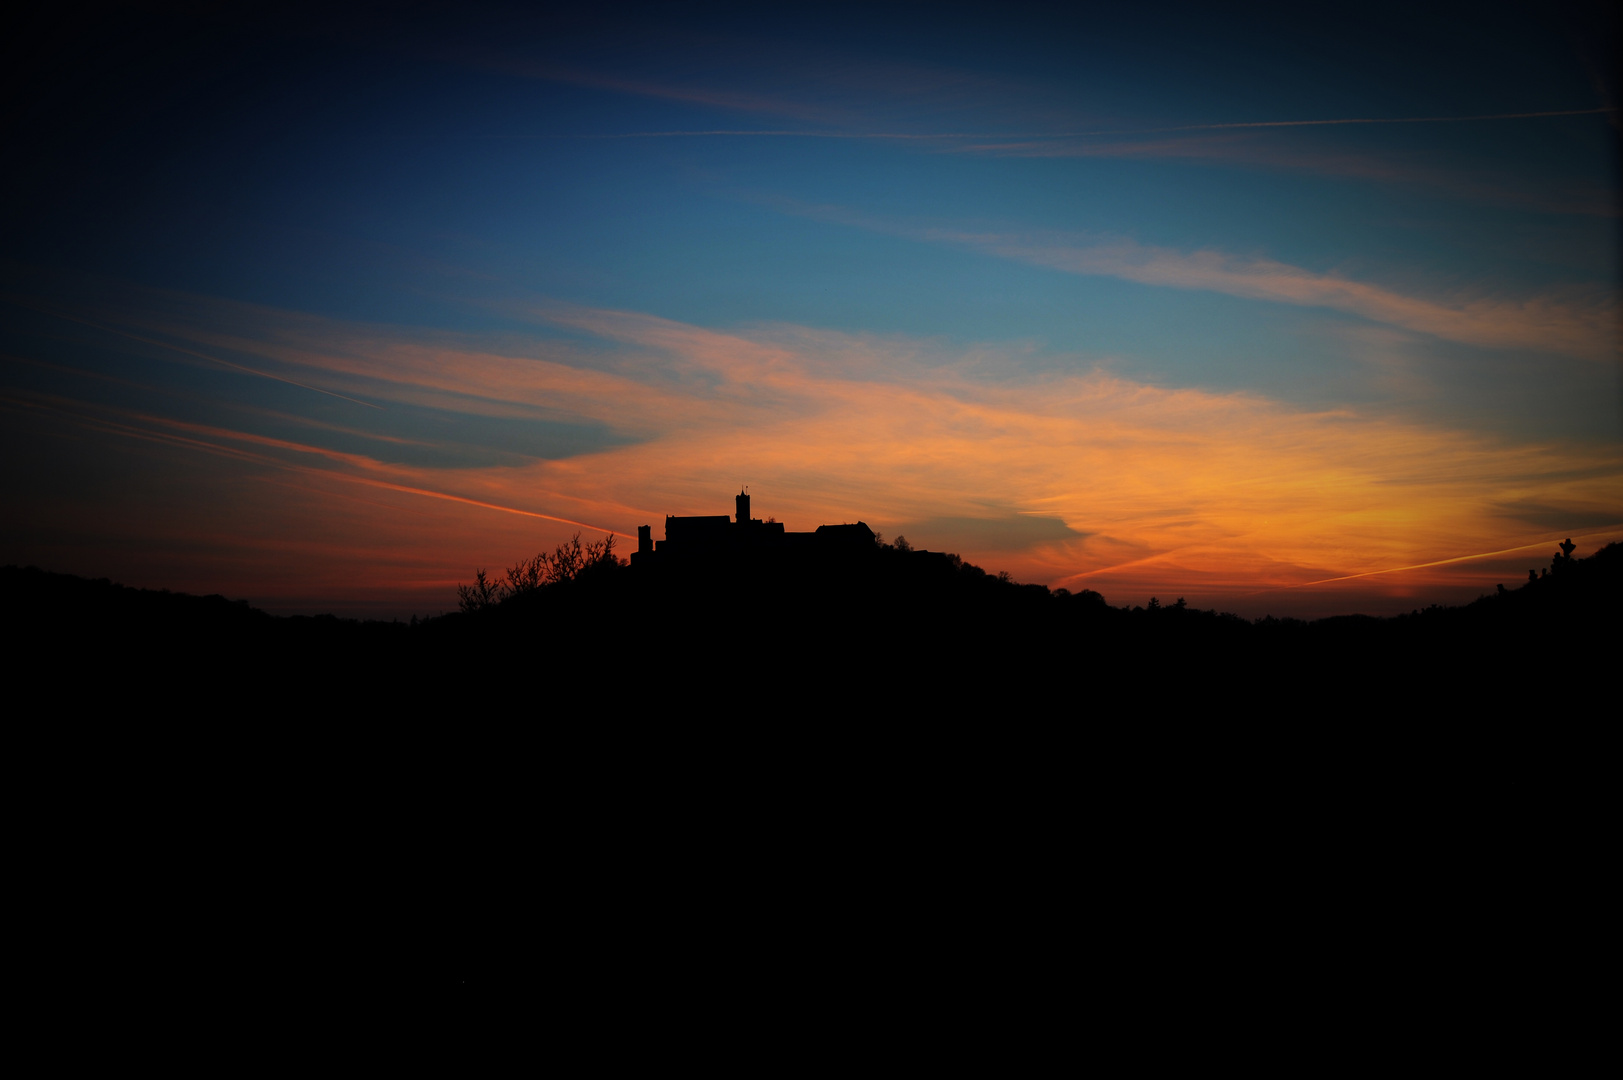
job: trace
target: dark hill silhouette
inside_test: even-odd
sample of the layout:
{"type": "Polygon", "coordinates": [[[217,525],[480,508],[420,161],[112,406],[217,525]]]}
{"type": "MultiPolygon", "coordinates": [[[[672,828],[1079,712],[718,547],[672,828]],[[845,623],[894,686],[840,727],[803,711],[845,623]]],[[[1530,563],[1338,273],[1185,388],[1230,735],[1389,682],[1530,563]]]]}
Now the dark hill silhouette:
{"type": "MultiPolygon", "coordinates": [[[[592,953],[580,983],[602,1002],[632,981],[660,999],[683,987],[718,921],[759,920],[758,940],[815,957],[868,926],[913,925],[924,911],[999,912],[998,946],[1043,956],[1080,911],[1162,972],[1182,965],[1216,994],[1271,935],[1287,943],[1276,976],[1294,986],[1291,963],[1391,978],[1417,942],[1428,961],[1468,982],[1496,978],[1509,963],[1504,928],[1534,912],[1538,950],[1577,956],[1590,944],[1574,906],[1608,894],[1597,884],[1603,731],[1611,731],[1623,545],[1578,558],[1564,551],[1544,576],[1466,605],[1389,618],[1251,621],[1178,603],[1112,608],[1102,596],[1029,586],[897,539],[813,560],[705,559],[650,574],[617,559],[611,543],[563,545],[464,595],[467,610],[409,624],[273,617],[237,601],[142,590],[15,566],[1,569],[16,762],[33,780],[25,831],[51,860],[94,868],[94,884],[57,900],[123,993],[147,992],[150,971],[214,988],[223,974],[335,997],[333,1016],[346,1015],[358,985],[412,1000],[442,1018],[512,1010],[573,941],[592,953]],[[772,937],[776,894],[806,895],[816,914],[802,946],[772,937]],[[970,909],[939,909],[940,896],[972,897],[970,909]]],[[[913,964],[940,963],[939,935],[928,928],[913,964]]]]}
{"type": "Polygon", "coordinates": [[[1269,714],[1290,709],[1341,711],[1383,698],[1400,708],[1446,708],[1456,700],[1534,698],[1553,682],[1600,678],[1623,608],[1623,547],[1614,544],[1584,559],[1560,550],[1542,575],[1460,607],[1434,606],[1394,618],[1248,619],[1176,603],[1114,608],[1099,594],[1021,584],[943,553],[912,550],[905,540],[831,544],[808,555],[727,544],[717,551],[639,565],[617,558],[614,538],[585,546],[577,539],[494,576],[481,571],[460,593],[460,611],[408,625],[321,617],[275,618],[240,601],[138,589],[16,566],[0,570],[0,589],[27,664],[64,672],[83,693],[161,681],[178,701],[228,694],[250,709],[298,698],[316,710],[369,700],[414,708],[461,708],[471,698],[529,710],[538,698],[588,699],[601,694],[649,721],[687,703],[732,716],[735,701],[794,714],[1028,709],[1055,713],[1098,708],[1175,709],[1171,701],[1240,702],[1269,714]]]}
{"type": "Polygon", "coordinates": [[[1210,700],[1230,694],[1269,710],[1298,699],[1304,708],[1331,709],[1389,692],[1443,703],[1464,694],[1520,694],[1541,683],[1553,654],[1575,676],[1615,640],[1623,550],[1615,544],[1584,560],[1560,552],[1547,575],[1460,607],[1435,606],[1392,618],[1347,616],[1311,621],[1269,618],[1254,621],[1175,604],[1114,609],[1096,592],[1069,593],[1014,582],[946,554],[912,551],[902,541],[802,561],[749,552],[647,570],[604,557],[577,577],[440,620],[428,633],[476,634],[497,643],[574,626],[589,637],[623,642],[616,684],[625,692],[648,680],[662,693],[713,698],[725,687],[748,686],[780,699],[796,685],[802,701],[835,708],[837,695],[904,708],[909,701],[990,702],[1029,699],[1036,683],[1082,679],[1090,701],[1116,699],[1125,679],[1210,700]]]}
{"type": "MultiPolygon", "coordinates": [[[[1602,793],[1623,587],[1623,545],[1558,564],[1542,578],[1459,607],[1435,606],[1393,618],[1247,619],[1177,603],[1112,608],[1101,595],[1026,586],[944,554],[912,551],[901,539],[821,559],[788,559],[737,549],[644,573],[608,552],[567,578],[430,622],[418,631],[483,659],[469,697],[499,696],[509,683],[542,688],[522,706],[540,730],[602,732],[598,751],[565,753],[543,782],[568,789],[580,769],[589,789],[569,822],[614,820],[613,839],[585,857],[592,868],[631,860],[637,885],[592,893],[590,906],[618,927],[641,924],[645,890],[692,890],[737,873],[743,897],[817,886],[800,862],[827,869],[838,890],[909,895],[903,925],[937,909],[940,895],[1007,901],[1012,947],[1043,956],[1084,911],[1106,937],[1126,928],[1137,965],[1148,947],[1158,969],[1195,979],[1202,1001],[1227,991],[1229,972],[1251,969],[1254,943],[1284,942],[1274,973],[1290,986],[1308,969],[1350,972],[1384,987],[1397,971],[1439,971],[1469,987],[1497,986],[1526,956],[1482,943],[1557,935],[1562,949],[1584,950],[1595,926],[1602,793]]],[[[519,977],[498,936],[486,944],[486,986],[519,977]]],[[[673,922],[637,941],[636,955],[662,955],[682,935],[673,922]]]]}

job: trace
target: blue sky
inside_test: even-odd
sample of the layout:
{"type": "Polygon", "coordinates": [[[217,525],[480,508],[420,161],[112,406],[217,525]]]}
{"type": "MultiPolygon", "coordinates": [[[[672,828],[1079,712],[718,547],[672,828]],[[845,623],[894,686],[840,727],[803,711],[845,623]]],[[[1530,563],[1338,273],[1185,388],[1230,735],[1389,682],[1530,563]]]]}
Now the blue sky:
{"type": "Polygon", "coordinates": [[[623,7],[600,12],[421,6],[407,13],[311,8],[218,17],[134,4],[97,17],[45,17],[12,45],[0,327],[10,466],[2,558],[146,584],[242,594],[278,610],[426,611],[474,566],[510,562],[580,526],[625,532],[662,514],[715,512],[743,482],[794,528],[857,517],[1031,580],[1101,588],[1114,603],[1167,591],[1242,610],[1393,610],[1421,599],[1460,599],[1534,561],[1555,532],[1587,532],[1592,547],[1623,528],[1623,381],[1619,381],[1617,18],[1607,7],[1211,11],[942,5],[623,7]],[[145,493],[170,509],[155,518],[131,507],[145,493]],[[390,492],[363,512],[355,488],[390,492]]]}

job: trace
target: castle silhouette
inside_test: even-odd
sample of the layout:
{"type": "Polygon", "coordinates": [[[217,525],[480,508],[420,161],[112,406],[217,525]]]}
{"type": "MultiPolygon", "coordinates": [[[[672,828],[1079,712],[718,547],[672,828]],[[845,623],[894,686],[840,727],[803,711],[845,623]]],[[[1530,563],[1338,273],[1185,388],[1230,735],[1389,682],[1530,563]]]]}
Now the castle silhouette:
{"type": "Polygon", "coordinates": [[[781,556],[811,559],[834,558],[875,548],[876,535],[865,523],[822,525],[812,532],[789,532],[781,522],[752,519],[750,495],[742,491],[735,497],[735,519],[723,515],[703,516],[666,516],[664,540],[654,541],[650,525],[638,526],[638,549],[631,556],[632,566],[649,567],[730,557],[781,556]]]}

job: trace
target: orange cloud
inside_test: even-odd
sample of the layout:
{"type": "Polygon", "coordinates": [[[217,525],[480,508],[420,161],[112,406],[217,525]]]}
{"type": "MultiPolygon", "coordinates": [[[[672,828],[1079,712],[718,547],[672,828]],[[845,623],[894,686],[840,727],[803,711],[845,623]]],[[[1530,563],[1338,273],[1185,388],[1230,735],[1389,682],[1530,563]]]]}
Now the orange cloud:
{"type": "MultiPolygon", "coordinates": [[[[432,402],[437,408],[524,416],[586,418],[613,426],[629,440],[616,448],[518,465],[459,468],[386,464],[359,454],[149,416],[123,419],[169,436],[258,454],[254,467],[296,474],[324,499],[356,500],[369,485],[390,509],[367,519],[367,536],[390,530],[400,501],[455,500],[457,526],[436,537],[434,563],[470,569],[517,559],[587,524],[625,534],[664,515],[723,512],[740,484],[750,483],[760,509],[797,528],[857,519],[1028,580],[1103,591],[1114,602],[1180,594],[1205,607],[1285,604],[1257,593],[1327,582],[1335,610],[1384,605],[1420,587],[1476,580],[1476,564],[1444,561],[1542,540],[1555,520],[1599,521],[1623,507],[1623,457],[1614,446],[1515,443],[1357,410],[1304,410],[1258,395],[1148,386],[1097,371],[1031,376],[996,348],[948,355],[929,342],[777,326],[730,334],[633,313],[544,304],[527,310],[536,322],[590,335],[602,346],[560,345],[543,335],[504,342],[367,327],[221,303],[193,322],[167,318],[161,332],[258,358],[305,381],[385,402],[432,402]],[[516,549],[503,510],[537,518],[516,549]],[[1031,531],[997,523],[1046,518],[1053,527],[1031,531]],[[1522,504],[1540,506],[1538,523],[1504,510],[1522,504]],[[1403,574],[1359,575],[1441,563],[1403,574]]],[[[349,426],[362,428],[375,413],[357,408],[349,426]]]]}

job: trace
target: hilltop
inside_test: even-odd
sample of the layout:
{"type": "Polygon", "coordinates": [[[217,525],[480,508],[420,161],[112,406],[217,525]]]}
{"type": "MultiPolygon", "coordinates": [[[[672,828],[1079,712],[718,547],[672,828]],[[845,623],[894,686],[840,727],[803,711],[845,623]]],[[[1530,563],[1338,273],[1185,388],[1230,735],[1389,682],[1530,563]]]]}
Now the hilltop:
{"type": "Polygon", "coordinates": [[[253,705],[311,693],[317,705],[511,699],[545,686],[569,693],[610,694],[616,707],[647,709],[682,701],[724,712],[738,695],[788,711],[984,707],[1043,698],[1058,711],[1132,702],[1176,709],[1178,700],[1242,698],[1267,709],[1332,707],[1391,693],[1445,700],[1452,694],[1529,696],[1552,680],[1596,680],[1618,643],[1617,619],[1623,608],[1623,545],[1613,544],[1583,559],[1561,550],[1542,576],[1459,607],[1434,606],[1392,618],[1250,619],[1173,603],[1114,608],[1099,594],[1021,584],[944,553],[914,551],[903,542],[846,546],[820,559],[775,560],[744,552],[680,564],[635,566],[615,554],[613,540],[585,546],[576,540],[494,576],[481,572],[461,592],[460,611],[410,624],[269,615],[240,601],[140,589],[29,568],[0,569],[0,592],[31,664],[70,671],[83,692],[137,682],[185,701],[249,687],[253,705]]]}

